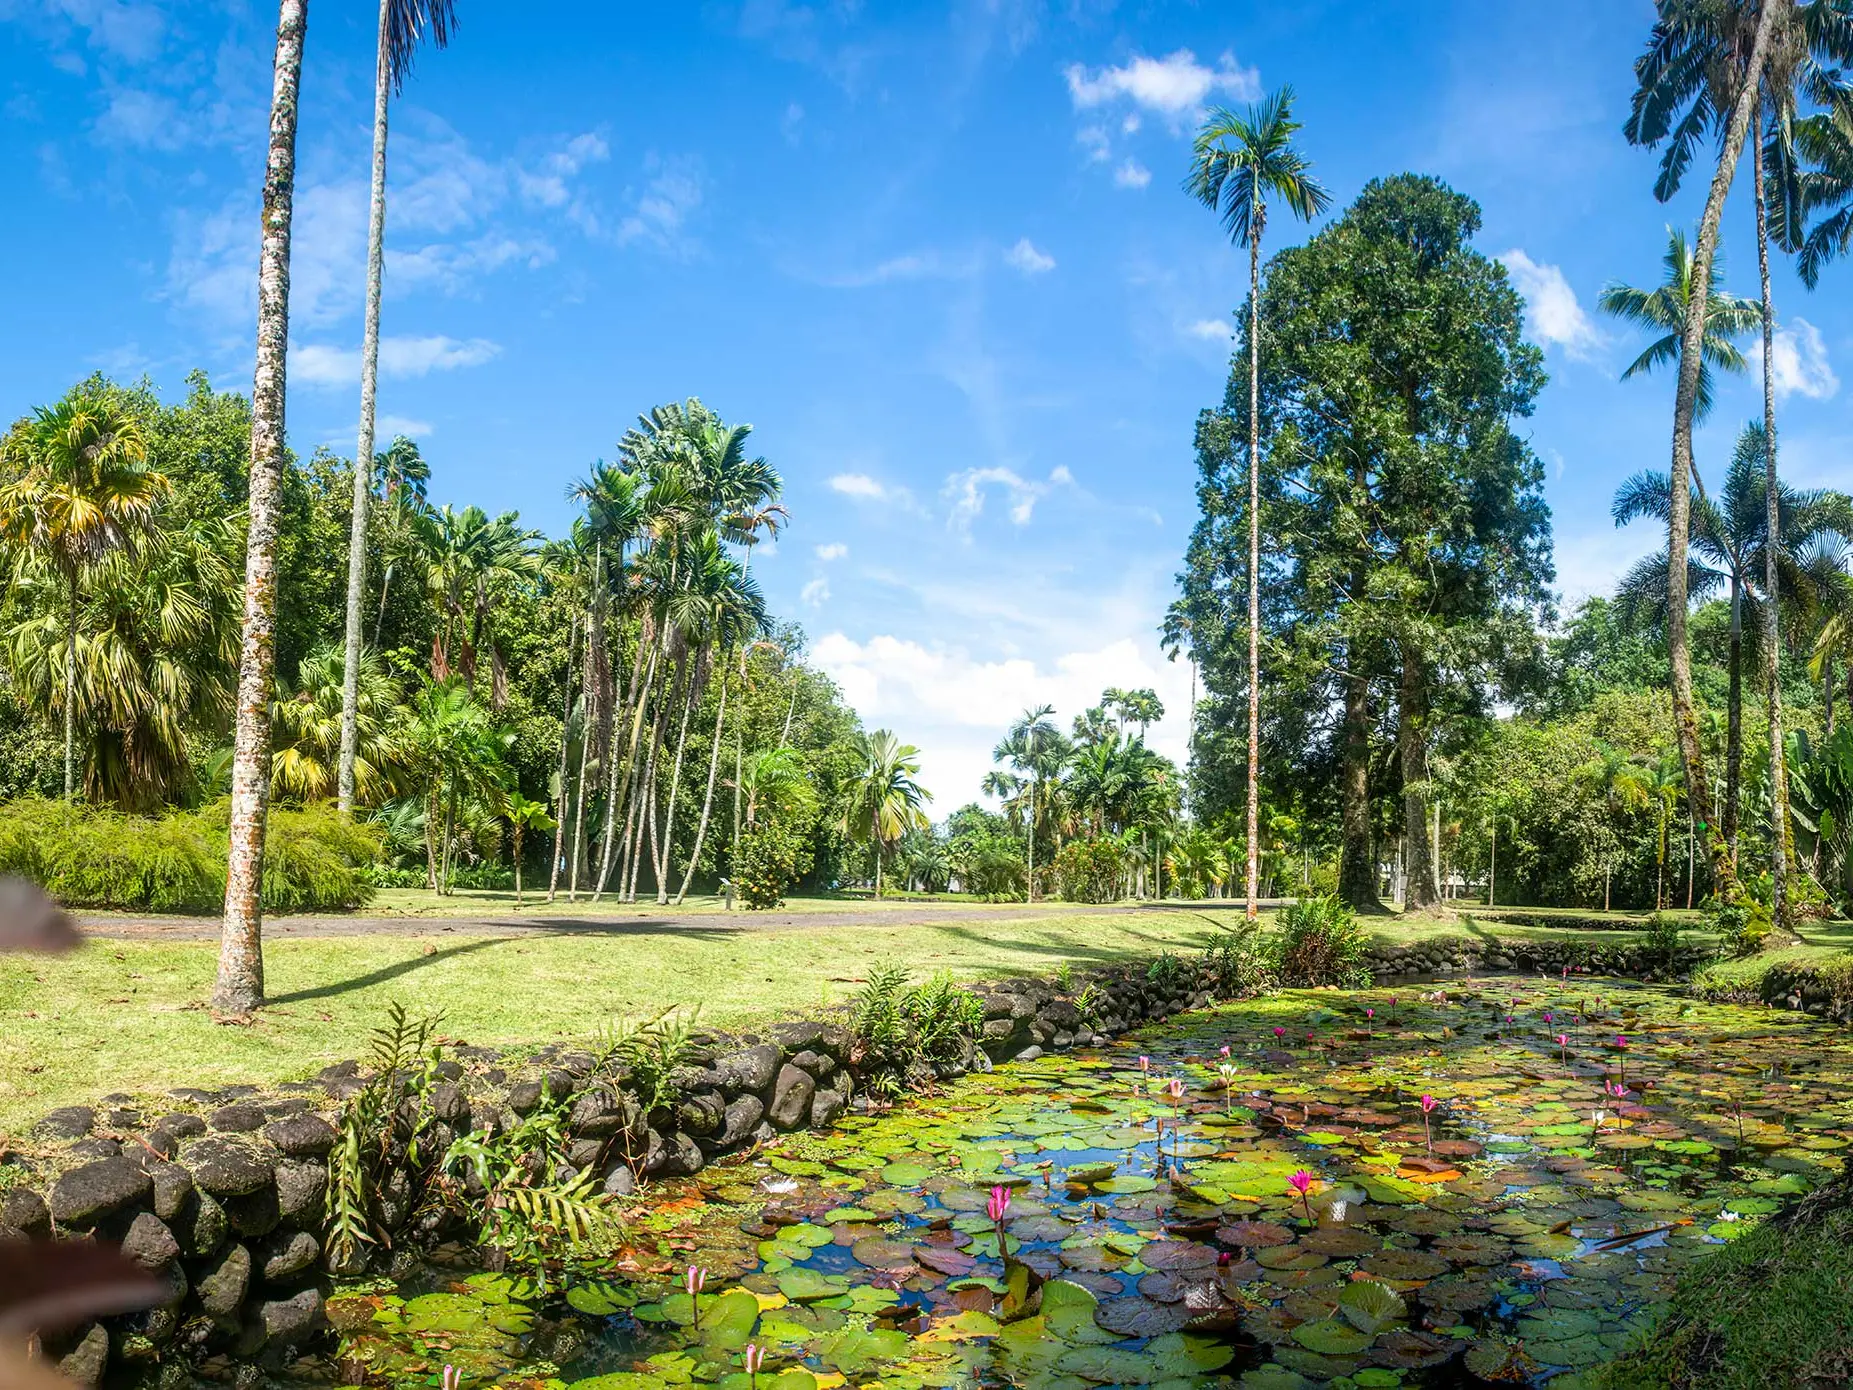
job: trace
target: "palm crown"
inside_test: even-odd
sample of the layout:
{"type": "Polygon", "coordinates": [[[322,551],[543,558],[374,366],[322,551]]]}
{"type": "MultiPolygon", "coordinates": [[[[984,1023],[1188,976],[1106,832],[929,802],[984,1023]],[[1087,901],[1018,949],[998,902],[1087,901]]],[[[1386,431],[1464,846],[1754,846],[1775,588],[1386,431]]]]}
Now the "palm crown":
{"type": "Polygon", "coordinates": [[[1291,87],[1285,87],[1240,113],[1222,107],[1211,111],[1194,140],[1191,171],[1184,184],[1187,191],[1212,210],[1219,210],[1225,228],[1237,244],[1246,246],[1264,231],[1268,199],[1278,199],[1300,219],[1310,221],[1328,207],[1331,195],[1309,174],[1310,161],[1292,146],[1292,137],[1301,127],[1291,114],[1294,95],[1291,87]]]}
{"type": "MultiPolygon", "coordinates": [[[[1602,310],[1659,334],[1622,373],[1623,380],[1678,362],[1694,271],[1694,258],[1683,231],[1668,226],[1664,280],[1651,291],[1613,282],[1602,290],[1599,301],[1602,310]]],[[[1746,371],[1747,362],[1733,341],[1756,331],[1762,318],[1759,304],[1755,301],[1711,288],[1709,292],[1694,418],[1703,420],[1713,404],[1712,368],[1734,372],[1746,371]]]]}

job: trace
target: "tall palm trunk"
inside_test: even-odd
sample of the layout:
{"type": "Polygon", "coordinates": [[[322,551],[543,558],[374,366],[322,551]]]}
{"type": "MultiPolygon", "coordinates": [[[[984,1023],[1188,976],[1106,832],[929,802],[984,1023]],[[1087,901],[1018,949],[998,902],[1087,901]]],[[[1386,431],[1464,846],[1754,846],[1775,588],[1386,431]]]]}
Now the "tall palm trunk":
{"type": "Polygon", "coordinates": [[[1354,665],[1344,679],[1343,741],[1341,753],[1341,848],[1338,890],[1342,899],[1355,909],[1376,910],[1380,905],[1372,840],[1369,795],[1370,718],[1367,682],[1354,665]]]}
{"type": "Polygon", "coordinates": [[[563,675],[564,688],[558,786],[547,901],[551,903],[555,900],[563,855],[563,839],[568,823],[567,812],[571,716],[573,700],[573,680],[578,634],[578,614],[573,613],[569,625],[569,649],[563,675]]]}
{"type": "MultiPolygon", "coordinates": [[[[723,669],[709,769],[697,835],[682,883],[675,899],[675,904],[680,906],[685,900],[703,848],[709,823],[723,734],[727,704],[728,686],[725,663],[723,669]]],[[[739,775],[736,771],[736,800],[738,793],[739,775]]],[[[738,758],[739,746],[736,742],[736,754],[738,758]]]]}
{"type": "Polygon", "coordinates": [[[684,685],[679,729],[668,798],[664,811],[664,821],[659,859],[656,869],[657,879],[657,901],[659,905],[668,905],[668,883],[672,874],[673,834],[679,788],[692,709],[697,700],[700,687],[701,654],[697,652],[692,658],[692,666],[684,685]]]}
{"type": "Polygon", "coordinates": [[[1428,695],[1424,658],[1413,642],[1405,640],[1401,678],[1398,748],[1403,785],[1406,858],[1404,911],[1435,907],[1440,901],[1436,857],[1432,840],[1430,797],[1427,791],[1427,715],[1428,695]]]}
{"type": "MultiPolygon", "coordinates": [[[[624,758],[626,772],[622,805],[625,810],[622,839],[624,858],[619,865],[620,899],[632,857],[632,826],[636,819],[639,787],[638,753],[646,705],[654,682],[660,643],[652,642],[645,667],[643,651],[639,651],[636,665],[642,671],[633,670],[634,695],[626,700],[626,713],[632,724],[624,758]]],[[[612,864],[612,844],[608,836],[594,900],[603,893],[612,864]]],[[[607,812],[615,824],[617,807],[607,812]]],[[[614,733],[613,762],[618,761],[614,733]]]]}
{"type": "Polygon", "coordinates": [[[77,645],[80,596],[76,574],[72,572],[67,575],[68,596],[64,696],[64,773],[63,796],[67,804],[73,801],[75,792],[75,738],[77,682],[77,645]]]}
{"type": "Polygon", "coordinates": [[[256,360],[253,395],[246,568],[231,791],[227,886],[213,1008],[228,1014],[246,1014],[264,1001],[261,886],[270,761],[269,697],[274,667],[278,502],[285,447],[285,401],[291,229],[299,89],[308,0],[280,0],[266,175],[263,193],[256,360]]]}
{"type": "Polygon", "coordinates": [[[1728,848],[1732,863],[1736,865],[1739,839],[1741,801],[1743,696],[1742,680],[1743,626],[1742,620],[1743,584],[1735,572],[1731,581],[1730,614],[1727,664],[1727,726],[1725,780],[1723,792],[1722,834],[1728,848]]]}
{"type": "Polygon", "coordinates": [[[1257,919],[1258,833],[1259,667],[1258,648],[1259,626],[1259,425],[1259,250],[1266,219],[1266,204],[1257,196],[1251,214],[1251,287],[1248,332],[1249,364],[1248,605],[1248,660],[1245,915],[1250,923],[1257,919]]]}
{"type": "Polygon", "coordinates": [[[385,190],[390,84],[388,34],[390,0],[381,0],[378,22],[367,280],[361,386],[361,405],[354,478],[346,602],[342,720],[337,785],[338,809],[350,815],[354,804],[358,721],[359,670],[361,658],[368,513],[371,495],[375,424],[380,308],[383,277],[383,243],[386,195],[385,190]]]}
{"type": "MultiPolygon", "coordinates": [[[[1794,852],[1785,761],[1780,681],[1780,637],[1778,552],[1781,532],[1773,369],[1773,301],[1769,266],[1767,204],[1762,140],[1753,140],[1753,162],[1761,299],[1763,413],[1765,432],[1766,525],[1765,546],[1765,595],[1763,636],[1771,786],[1771,870],[1775,928],[1785,934],[1793,931],[1793,915],[1787,887],[1794,852]]],[[[1761,105],[1759,101],[1757,127],[1761,128],[1761,105]]]]}
{"type": "MultiPolygon", "coordinates": [[[[1032,769],[1029,788],[1030,798],[1028,819],[1026,903],[1034,903],[1034,862],[1036,801],[1036,790],[1037,780],[1032,769]]],[[[880,897],[880,855],[878,843],[876,855],[877,872],[876,897],[880,897]]]]}
{"type": "MultiPolygon", "coordinates": [[[[1668,568],[1668,642],[1676,733],[1686,773],[1686,783],[1694,805],[1709,810],[1711,803],[1693,689],[1688,624],[1688,558],[1690,535],[1690,482],[1693,470],[1692,426],[1698,387],[1711,276],[1724,205],[1748,131],[1777,13],[1786,6],[1771,0],[1761,5],[1753,46],[1731,113],[1699,226],[1681,347],[1674,417],[1670,485],[1668,568]]],[[[1715,889],[1722,901],[1734,904],[1741,892],[1728,842],[1708,814],[1707,846],[1713,869],[1715,889]]]]}

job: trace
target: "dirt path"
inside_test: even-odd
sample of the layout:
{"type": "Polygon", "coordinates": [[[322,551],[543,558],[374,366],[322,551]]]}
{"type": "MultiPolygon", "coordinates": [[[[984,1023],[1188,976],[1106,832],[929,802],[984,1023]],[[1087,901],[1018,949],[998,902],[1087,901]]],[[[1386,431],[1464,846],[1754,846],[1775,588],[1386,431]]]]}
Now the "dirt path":
{"type": "MultiPolygon", "coordinates": [[[[464,917],[313,915],[271,917],[263,924],[266,939],[349,937],[502,936],[561,934],[620,936],[683,926],[714,932],[748,933],[848,926],[897,926],[1031,920],[1044,918],[1226,909],[1226,904],[1137,904],[1091,907],[1070,904],[990,906],[920,903],[892,907],[792,912],[629,912],[600,915],[551,912],[542,904],[521,913],[511,911],[464,917]]],[[[211,941],[219,939],[219,920],[205,917],[141,917],[77,914],[83,932],[99,938],[174,941],[211,941]]]]}

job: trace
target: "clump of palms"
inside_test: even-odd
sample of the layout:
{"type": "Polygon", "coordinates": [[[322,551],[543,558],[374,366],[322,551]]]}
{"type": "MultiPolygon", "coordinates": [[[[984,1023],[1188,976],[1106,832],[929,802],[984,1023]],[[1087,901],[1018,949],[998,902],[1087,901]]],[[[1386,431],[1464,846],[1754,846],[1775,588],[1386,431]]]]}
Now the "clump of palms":
{"type": "Polygon", "coordinates": [[[876,897],[881,895],[884,857],[889,847],[897,843],[909,830],[925,827],[928,823],[923,807],[932,797],[917,781],[920,769],[917,747],[901,744],[889,730],[857,735],[854,744],[858,765],[849,784],[842,820],[843,831],[853,840],[870,844],[874,855],[876,897]]]}

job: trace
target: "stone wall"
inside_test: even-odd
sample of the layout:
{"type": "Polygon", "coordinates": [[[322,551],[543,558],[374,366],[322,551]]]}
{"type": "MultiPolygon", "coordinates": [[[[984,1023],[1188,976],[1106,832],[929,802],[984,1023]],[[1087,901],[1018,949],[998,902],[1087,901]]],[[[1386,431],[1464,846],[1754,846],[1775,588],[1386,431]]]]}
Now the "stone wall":
{"type": "MultiPolygon", "coordinates": [[[[30,1155],[0,1165],[0,1235],[113,1240],[166,1285],[167,1298],[153,1311],[96,1322],[46,1344],[68,1378],[88,1387],[141,1372],[163,1384],[188,1385],[187,1364],[220,1357],[223,1368],[283,1365],[327,1339],[324,1299],[334,1274],[407,1273],[417,1251],[451,1239],[466,1242],[475,1226],[468,1213],[419,1208],[409,1180],[379,1193],[379,1209],[393,1248],[371,1247],[355,1267],[331,1272],[325,1255],[330,1153],[339,1140],[340,1105],[367,1084],[361,1063],[348,1061],[276,1088],[177,1089],[149,1107],[125,1095],[47,1115],[29,1138],[30,1155]]],[[[697,1034],[673,1078],[674,1100],[648,1110],[620,1069],[600,1068],[592,1052],[560,1046],[522,1054],[466,1045],[448,1049],[426,1098],[432,1114],[426,1152],[441,1154],[455,1135],[511,1128],[550,1096],[568,1100],[569,1163],[595,1172],[607,1193],[628,1195],[640,1179],[681,1176],[799,1128],[826,1128],[847,1111],[869,1108],[855,1042],[841,1018],[789,1022],[744,1035],[697,1034]]],[[[1150,1021],[1211,1002],[1196,966],[1176,962],[1075,973],[1063,988],[1050,979],[1016,978],[972,986],[984,1009],[981,1035],[956,1058],[917,1066],[904,1082],[913,1089],[999,1062],[1102,1041],[1150,1021]]]]}
{"type": "Polygon", "coordinates": [[[1530,942],[1508,938],[1449,935],[1404,945],[1372,941],[1365,960],[1378,984],[1474,973],[1510,972],[1557,975],[1567,966],[1574,972],[1615,975],[1651,982],[1683,979],[1709,955],[1699,947],[1683,947],[1678,961],[1670,965],[1638,943],[1606,944],[1577,941],[1530,942]]]}

